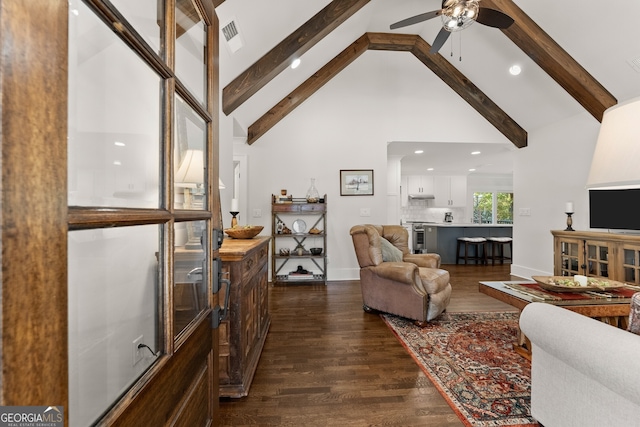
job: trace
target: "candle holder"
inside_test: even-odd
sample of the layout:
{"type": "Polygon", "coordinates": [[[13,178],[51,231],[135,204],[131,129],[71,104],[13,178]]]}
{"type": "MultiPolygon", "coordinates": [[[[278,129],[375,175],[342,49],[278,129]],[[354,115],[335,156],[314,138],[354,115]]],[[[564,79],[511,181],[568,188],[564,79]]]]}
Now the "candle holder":
{"type": "Polygon", "coordinates": [[[231,211],[230,214],[232,215],[231,224],[231,228],[235,227],[237,224],[237,220],[236,216],[240,213],[238,212],[231,211]]]}
{"type": "Polygon", "coordinates": [[[572,227],[572,216],[573,212],[565,212],[567,216],[567,228],[563,231],[575,231],[572,227]]]}

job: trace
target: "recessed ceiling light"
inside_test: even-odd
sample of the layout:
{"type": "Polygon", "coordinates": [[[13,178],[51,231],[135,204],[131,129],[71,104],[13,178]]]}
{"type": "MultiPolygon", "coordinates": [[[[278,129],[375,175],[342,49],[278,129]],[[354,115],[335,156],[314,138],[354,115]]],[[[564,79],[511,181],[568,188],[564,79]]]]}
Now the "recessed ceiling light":
{"type": "Polygon", "coordinates": [[[427,171],[432,171],[435,169],[431,167],[432,168],[427,168],[427,171]]]}
{"type": "Polygon", "coordinates": [[[124,142],[116,141],[115,140],[114,145],[118,146],[123,147],[126,145],[124,142]]]}
{"type": "Polygon", "coordinates": [[[521,71],[521,67],[517,65],[514,65],[509,68],[510,75],[511,74],[515,76],[520,74],[522,70],[521,71]]]}
{"type": "Polygon", "coordinates": [[[482,153],[479,151],[474,151],[470,153],[472,154],[470,155],[478,155],[482,153]]]}
{"type": "Polygon", "coordinates": [[[122,165],[121,161],[117,160],[116,160],[112,163],[117,166],[118,166],[122,165]]]}
{"type": "Polygon", "coordinates": [[[301,61],[300,58],[295,58],[291,64],[291,68],[293,69],[295,69],[300,65],[301,61]]]}
{"type": "Polygon", "coordinates": [[[420,154],[424,153],[424,150],[417,150],[413,152],[416,154],[420,154]]]}
{"type": "Polygon", "coordinates": [[[476,171],[476,169],[475,168],[471,168],[467,171],[472,172],[476,171]]]}

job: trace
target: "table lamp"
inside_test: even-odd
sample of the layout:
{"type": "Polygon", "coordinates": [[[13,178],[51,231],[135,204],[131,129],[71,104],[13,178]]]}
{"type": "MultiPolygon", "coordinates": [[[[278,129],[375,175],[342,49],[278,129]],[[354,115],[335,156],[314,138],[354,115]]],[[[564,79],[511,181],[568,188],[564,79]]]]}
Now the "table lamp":
{"type": "MultiPolygon", "coordinates": [[[[203,186],[204,180],[204,159],[202,150],[188,149],[185,154],[179,168],[174,177],[175,185],[184,189],[184,208],[189,209],[202,210],[204,206],[204,190],[203,186]]],[[[201,239],[202,231],[193,221],[187,223],[188,242],[185,245],[185,249],[202,249],[201,239]]]]}

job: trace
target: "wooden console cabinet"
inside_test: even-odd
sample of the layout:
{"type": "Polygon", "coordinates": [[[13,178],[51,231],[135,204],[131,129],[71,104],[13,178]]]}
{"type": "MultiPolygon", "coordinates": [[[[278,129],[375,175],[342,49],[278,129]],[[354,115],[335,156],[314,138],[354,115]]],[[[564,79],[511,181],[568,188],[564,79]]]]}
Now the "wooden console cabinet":
{"type": "Polygon", "coordinates": [[[554,275],[561,276],[572,276],[577,274],[596,277],[602,277],[634,285],[640,285],[640,235],[635,235],[585,231],[551,231],[554,238],[554,275]]]}
{"type": "MultiPolygon", "coordinates": [[[[268,267],[269,237],[258,236],[252,239],[233,239],[226,237],[219,251],[222,261],[223,272],[228,273],[231,281],[229,311],[227,318],[220,326],[219,371],[219,386],[220,396],[237,398],[247,396],[263,348],[270,324],[270,318],[268,306],[268,267]]],[[[225,295],[221,291],[220,300],[224,300],[225,295]]]]}

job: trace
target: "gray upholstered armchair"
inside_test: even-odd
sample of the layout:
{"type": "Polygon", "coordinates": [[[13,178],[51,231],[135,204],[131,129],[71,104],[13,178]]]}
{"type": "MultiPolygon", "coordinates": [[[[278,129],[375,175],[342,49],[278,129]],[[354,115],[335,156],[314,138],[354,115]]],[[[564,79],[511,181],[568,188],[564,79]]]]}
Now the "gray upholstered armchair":
{"type": "Polygon", "coordinates": [[[397,225],[358,225],[351,228],[350,232],[360,268],[360,278],[364,311],[375,310],[408,318],[423,323],[434,319],[444,311],[449,303],[452,289],[449,280],[449,273],[445,270],[440,269],[440,256],[436,254],[411,254],[408,247],[408,232],[404,227],[397,225]]]}

